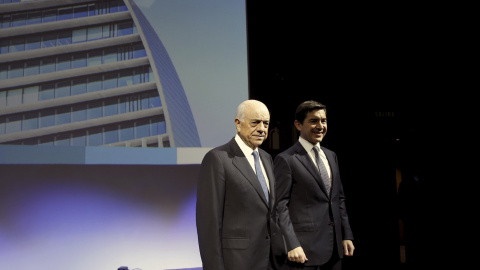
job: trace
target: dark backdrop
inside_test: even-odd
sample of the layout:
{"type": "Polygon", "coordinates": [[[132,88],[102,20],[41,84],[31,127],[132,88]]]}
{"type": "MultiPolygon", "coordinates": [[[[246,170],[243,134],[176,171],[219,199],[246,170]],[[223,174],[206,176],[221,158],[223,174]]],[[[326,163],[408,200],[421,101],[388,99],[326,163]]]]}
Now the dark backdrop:
{"type": "Polygon", "coordinates": [[[452,83],[444,70],[447,54],[437,57],[445,48],[441,41],[442,26],[425,7],[389,6],[356,6],[329,7],[302,2],[296,3],[257,1],[247,1],[250,98],[261,100],[271,111],[271,130],[278,127],[280,134],[279,148],[272,147],[271,137],[262,147],[274,155],[292,145],[298,136],[293,126],[295,108],[304,100],[314,99],[327,105],[329,130],[322,144],[338,153],[347,200],[347,206],[355,236],[356,251],[354,257],[345,259],[345,269],[388,269],[411,268],[434,264],[427,247],[436,241],[430,230],[439,222],[431,212],[430,195],[434,192],[435,170],[429,163],[435,143],[431,133],[434,119],[439,118],[432,109],[438,106],[439,87],[449,87],[452,83]],[[406,245],[406,264],[400,263],[400,245],[406,245]],[[421,181],[414,181],[411,171],[421,171],[421,181]],[[399,178],[402,182],[399,194],[399,178]]]}

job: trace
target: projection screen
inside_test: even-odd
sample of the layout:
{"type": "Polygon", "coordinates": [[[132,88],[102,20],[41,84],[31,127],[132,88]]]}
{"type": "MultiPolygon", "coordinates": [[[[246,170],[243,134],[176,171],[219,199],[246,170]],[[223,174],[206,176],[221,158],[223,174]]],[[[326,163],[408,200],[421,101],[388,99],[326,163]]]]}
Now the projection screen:
{"type": "Polygon", "coordinates": [[[228,142],[235,134],[234,118],[237,104],[248,98],[248,81],[245,1],[193,0],[112,0],[108,1],[70,0],[13,1],[0,1],[0,260],[4,268],[21,269],[117,269],[123,265],[132,269],[201,269],[195,223],[196,175],[203,155],[213,147],[228,142]]]}

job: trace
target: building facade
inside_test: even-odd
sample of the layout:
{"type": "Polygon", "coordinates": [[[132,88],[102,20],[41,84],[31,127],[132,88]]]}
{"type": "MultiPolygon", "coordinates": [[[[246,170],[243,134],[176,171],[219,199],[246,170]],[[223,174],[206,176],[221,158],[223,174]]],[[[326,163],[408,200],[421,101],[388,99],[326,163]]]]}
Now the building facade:
{"type": "Polygon", "coordinates": [[[200,147],[200,140],[187,97],[168,53],[152,27],[133,0],[108,0],[102,1],[72,0],[4,1],[0,2],[0,144],[19,145],[84,146],[165,147],[200,147]]]}

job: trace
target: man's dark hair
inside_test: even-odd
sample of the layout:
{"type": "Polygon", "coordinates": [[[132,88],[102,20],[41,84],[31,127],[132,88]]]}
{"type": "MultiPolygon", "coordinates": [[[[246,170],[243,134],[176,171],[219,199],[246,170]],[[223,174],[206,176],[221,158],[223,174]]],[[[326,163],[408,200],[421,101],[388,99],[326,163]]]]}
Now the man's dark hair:
{"type": "Polygon", "coordinates": [[[310,101],[305,101],[300,104],[297,108],[295,114],[295,120],[299,121],[301,124],[304,121],[308,113],[314,110],[316,110],[321,109],[326,111],[326,105],[323,104],[319,102],[312,100],[308,100],[310,101]]]}

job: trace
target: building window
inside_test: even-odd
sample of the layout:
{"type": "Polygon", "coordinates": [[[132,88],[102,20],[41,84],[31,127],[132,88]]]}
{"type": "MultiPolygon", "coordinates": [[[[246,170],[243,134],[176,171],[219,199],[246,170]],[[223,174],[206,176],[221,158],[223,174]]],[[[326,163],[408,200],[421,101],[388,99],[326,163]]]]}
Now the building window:
{"type": "Polygon", "coordinates": [[[103,38],[107,38],[111,37],[113,32],[112,30],[113,26],[109,24],[110,25],[105,25],[103,26],[102,35],[103,38]]]}
{"type": "Polygon", "coordinates": [[[103,85],[103,89],[105,90],[108,89],[117,88],[117,78],[118,74],[116,73],[112,73],[114,74],[108,74],[104,75],[103,85]]]}
{"type": "Polygon", "coordinates": [[[102,117],[102,102],[100,101],[96,101],[98,102],[95,102],[88,104],[87,117],[87,119],[93,119],[102,117]]]}
{"type": "Polygon", "coordinates": [[[22,89],[13,89],[7,91],[7,106],[14,106],[21,105],[22,103],[22,89]]]}
{"type": "Polygon", "coordinates": [[[88,15],[88,6],[86,5],[79,5],[81,6],[77,6],[73,7],[73,17],[76,18],[80,18],[87,17],[88,15]]]}
{"type": "Polygon", "coordinates": [[[128,11],[128,9],[123,2],[123,1],[119,3],[119,7],[118,10],[119,12],[124,11],[128,11]]]}
{"type": "Polygon", "coordinates": [[[148,119],[144,119],[146,120],[140,120],[136,121],[135,126],[135,138],[141,138],[150,136],[150,120],[148,119]]]}
{"type": "Polygon", "coordinates": [[[118,12],[118,1],[116,0],[112,0],[108,3],[110,4],[109,12],[111,13],[118,12]]]}
{"type": "Polygon", "coordinates": [[[166,132],[166,125],[164,117],[158,117],[153,119],[152,120],[152,125],[151,136],[163,134],[167,133],[166,132]]]}
{"type": "Polygon", "coordinates": [[[40,128],[52,126],[56,125],[55,124],[55,113],[54,109],[45,109],[47,110],[42,110],[40,113],[40,128]]]}
{"type": "Polygon", "coordinates": [[[72,110],[72,122],[76,122],[80,121],[87,120],[87,105],[85,104],[74,104],[72,110]]]}
{"type": "Polygon", "coordinates": [[[89,78],[88,79],[87,88],[87,92],[93,92],[98,91],[102,89],[102,76],[93,76],[89,78]]]}
{"type": "MultiPolygon", "coordinates": [[[[16,13],[12,15],[8,14],[9,15],[0,16],[0,28],[4,28],[20,26],[28,24],[28,25],[64,20],[75,18],[80,18],[102,14],[112,13],[122,11],[126,11],[128,10],[123,1],[119,2],[118,0],[113,0],[109,2],[103,2],[99,5],[96,3],[72,6],[66,6],[54,9],[50,9],[41,11],[32,11],[25,13],[16,13]]],[[[20,2],[20,0],[0,0],[0,4],[7,3],[20,2]]]]}
{"type": "Polygon", "coordinates": [[[55,93],[55,98],[65,97],[70,96],[70,81],[63,81],[56,84],[55,93]]]}
{"type": "Polygon", "coordinates": [[[119,23],[118,26],[117,36],[121,36],[133,34],[133,23],[131,22],[127,22],[123,23],[119,23]]]}
{"type": "Polygon", "coordinates": [[[74,68],[78,68],[85,67],[87,66],[87,54],[85,53],[76,53],[74,54],[73,55],[72,67],[74,68]]]}
{"type": "Polygon", "coordinates": [[[0,40],[0,54],[4,54],[8,53],[9,47],[9,41],[7,40],[0,40]]]}
{"type": "Polygon", "coordinates": [[[161,107],[161,102],[160,98],[158,94],[158,92],[155,92],[157,93],[151,95],[149,99],[149,108],[161,107]]]}
{"type": "Polygon", "coordinates": [[[3,15],[5,16],[1,17],[1,23],[0,28],[6,28],[10,27],[11,18],[10,15],[3,15]]]}
{"type": "Polygon", "coordinates": [[[88,4],[88,16],[93,16],[98,15],[98,12],[97,3],[91,3],[93,4],[88,4]]]}
{"type": "Polygon", "coordinates": [[[69,107],[64,107],[56,109],[55,124],[56,125],[58,125],[70,123],[71,117],[71,111],[70,113],[71,108],[69,107]]]}
{"type": "Polygon", "coordinates": [[[16,39],[12,39],[10,43],[9,50],[10,53],[24,51],[25,49],[25,40],[22,38],[18,38],[16,39]]]}
{"type": "Polygon", "coordinates": [[[17,13],[12,15],[12,21],[11,26],[13,27],[26,25],[26,21],[27,17],[26,13],[17,13]]]}
{"type": "Polygon", "coordinates": [[[55,58],[46,58],[41,60],[40,71],[40,73],[45,74],[43,73],[48,73],[56,71],[55,70],[55,62],[56,62],[55,58]]]}
{"type": "Polygon", "coordinates": [[[92,52],[88,52],[87,65],[90,66],[94,66],[101,65],[102,63],[102,51],[90,51],[92,52]]]}
{"type": "Polygon", "coordinates": [[[54,145],[57,146],[70,146],[70,134],[63,134],[55,136],[54,145]]]}
{"type": "Polygon", "coordinates": [[[17,132],[21,131],[22,116],[20,115],[12,115],[6,117],[6,131],[7,135],[9,133],[17,132]]]}
{"type": "Polygon", "coordinates": [[[108,144],[120,141],[118,135],[119,137],[118,125],[111,125],[104,128],[104,143],[107,144],[108,144]]]}
{"type": "Polygon", "coordinates": [[[104,116],[109,116],[118,114],[118,99],[114,98],[116,99],[109,99],[104,102],[104,116]]]}
{"type": "Polygon", "coordinates": [[[69,55],[61,55],[56,58],[57,62],[56,67],[56,71],[60,71],[70,69],[71,67],[71,56],[69,55]]]}
{"type": "Polygon", "coordinates": [[[123,141],[130,140],[134,139],[134,127],[133,123],[125,123],[120,125],[120,141],[123,141]]]}
{"type": "Polygon", "coordinates": [[[73,18],[73,11],[72,7],[66,7],[64,8],[59,8],[58,11],[58,19],[56,20],[68,20],[73,18]]]}
{"type": "Polygon", "coordinates": [[[25,76],[30,76],[39,74],[40,70],[40,65],[38,60],[33,60],[35,61],[27,61],[25,67],[25,76]]]}
{"type": "Polygon", "coordinates": [[[29,104],[37,102],[38,100],[39,90],[38,92],[39,87],[37,86],[31,86],[33,87],[28,87],[24,88],[23,99],[23,104],[29,104]]]}
{"type": "MultiPolygon", "coordinates": [[[[17,141],[11,144],[37,145],[38,144],[42,145],[47,144],[51,145],[76,146],[95,146],[148,137],[154,136],[160,134],[166,134],[161,130],[165,128],[165,121],[163,115],[152,118],[136,120],[119,124],[113,124],[103,127],[95,127],[77,131],[69,132],[38,138],[32,138],[21,141],[17,141]]],[[[23,122],[20,122],[21,116],[5,117],[0,117],[0,134],[5,133],[6,123],[9,122],[8,132],[14,132],[18,131],[18,126],[23,126],[22,130],[26,130],[35,128],[39,119],[37,113],[32,113],[24,116],[23,122]]],[[[163,147],[169,147],[168,140],[167,143],[162,143],[163,147]]],[[[147,146],[150,147],[157,145],[154,143],[147,146]]]]}
{"type": "MultiPolygon", "coordinates": [[[[50,33],[36,36],[28,37],[28,39],[22,38],[13,39],[9,41],[1,41],[0,46],[0,53],[9,53],[18,52],[26,50],[32,50],[42,48],[46,48],[71,44],[95,40],[117,36],[123,36],[137,33],[136,29],[133,24],[133,22],[123,22],[125,23],[113,24],[108,24],[80,29],[76,29],[70,32],[50,33]]],[[[134,53],[130,49],[127,52],[132,55],[134,53]]],[[[145,52],[139,51],[140,55],[145,52]]],[[[131,59],[131,55],[126,59],[131,59]]]]}
{"type": "Polygon", "coordinates": [[[117,47],[113,47],[115,48],[108,48],[104,50],[103,63],[105,64],[117,62],[117,61],[118,55],[117,57],[118,52],[116,51],[118,51],[117,47]]]}
{"type": "Polygon", "coordinates": [[[75,132],[72,134],[71,143],[72,146],[86,146],[86,140],[85,131],[78,131],[80,132],[75,132]]]}
{"type": "Polygon", "coordinates": [[[84,29],[79,29],[73,30],[72,35],[72,41],[73,43],[84,42],[87,40],[87,29],[83,28],[84,29]]]}
{"type": "Polygon", "coordinates": [[[68,32],[64,31],[66,32],[61,32],[58,34],[58,38],[57,43],[59,45],[67,45],[72,44],[72,34],[69,30],[68,32]]]}
{"type": "Polygon", "coordinates": [[[54,97],[54,84],[46,84],[40,86],[39,96],[39,100],[46,100],[53,99],[54,97]]]}
{"type": "Polygon", "coordinates": [[[143,45],[141,44],[135,44],[137,45],[133,45],[133,58],[147,57],[146,52],[143,45]]]}
{"type": "Polygon", "coordinates": [[[46,34],[42,36],[42,38],[41,47],[44,48],[52,47],[56,46],[57,36],[58,35],[54,33],[52,34],[46,34]]]}
{"type": "Polygon", "coordinates": [[[34,113],[30,112],[25,114],[24,119],[22,122],[22,130],[26,130],[37,129],[38,127],[38,122],[39,116],[38,112],[36,112],[34,113]]]}
{"type": "Polygon", "coordinates": [[[28,36],[26,39],[26,50],[32,50],[41,48],[41,36],[37,35],[33,36],[28,36]]]}
{"type": "Polygon", "coordinates": [[[10,64],[10,69],[8,74],[8,78],[14,78],[23,77],[24,69],[24,64],[22,63],[14,63],[10,64]]]}
{"type": "Polygon", "coordinates": [[[87,119],[87,105],[85,104],[74,104],[72,110],[72,122],[82,121],[87,119]]]}
{"type": "MultiPolygon", "coordinates": [[[[14,101],[13,93],[7,98],[11,101],[6,102],[7,96],[7,92],[3,91],[3,102],[0,96],[0,106],[10,104],[17,104],[15,105],[33,103],[39,101],[65,97],[83,94],[88,92],[92,92],[122,87],[134,84],[132,78],[132,70],[125,70],[118,73],[108,73],[110,74],[83,77],[66,81],[61,81],[54,84],[50,83],[40,85],[36,85],[24,88],[22,95],[16,97],[16,101],[14,101]],[[117,79],[117,75],[122,77],[117,79]]],[[[119,112],[122,113],[155,107],[160,107],[161,103],[157,93],[151,93],[149,94],[123,96],[120,103],[119,112]]],[[[41,73],[49,71],[54,68],[65,64],[62,62],[54,63],[60,58],[47,59],[42,59],[40,64],[41,73]]],[[[25,64],[30,67],[24,69],[30,73],[34,73],[34,67],[35,63],[32,61],[25,64]]],[[[6,72],[5,68],[15,67],[15,65],[0,66],[0,75],[4,77],[6,72]]],[[[142,80],[144,74],[139,74],[143,69],[141,68],[137,70],[137,83],[144,83],[142,80]]]]}
{"type": "Polygon", "coordinates": [[[5,134],[5,117],[0,117],[0,134],[5,134]]]}
{"type": "Polygon", "coordinates": [[[143,68],[136,68],[135,70],[134,68],[133,83],[134,84],[139,84],[143,82],[144,81],[144,77],[143,68]]]}
{"type": "Polygon", "coordinates": [[[132,85],[133,85],[133,79],[132,72],[131,70],[128,70],[124,71],[120,71],[118,82],[118,86],[121,87],[132,85]]]}
{"type": "MultiPolygon", "coordinates": [[[[102,50],[92,51],[88,53],[88,59],[87,57],[87,53],[79,53],[71,55],[60,55],[56,57],[43,59],[41,69],[40,68],[40,64],[41,60],[35,60],[22,63],[22,62],[1,66],[0,67],[0,79],[6,77],[3,79],[14,78],[36,75],[40,73],[44,73],[67,70],[74,68],[79,68],[87,66],[87,60],[89,66],[94,66],[104,64],[117,62],[119,58],[125,57],[124,60],[135,58],[141,56],[138,54],[136,55],[132,53],[133,46],[129,46],[125,47],[113,47],[102,50]],[[122,53],[118,53],[119,48],[122,48],[122,53]]],[[[119,86],[133,85],[132,70],[127,70],[125,71],[120,71],[120,75],[119,86]]],[[[143,69],[139,69],[139,74],[143,73],[143,69]]],[[[141,81],[140,76],[137,81],[141,81]]]]}
{"type": "Polygon", "coordinates": [[[42,15],[41,11],[35,11],[33,12],[29,12],[27,16],[28,17],[28,21],[27,19],[29,25],[34,24],[36,24],[41,23],[42,19],[42,15]]]}
{"type": "Polygon", "coordinates": [[[6,65],[0,65],[0,80],[4,80],[8,78],[8,66],[6,65]]]}
{"type": "Polygon", "coordinates": [[[102,129],[100,128],[94,128],[88,131],[87,144],[89,146],[97,146],[103,144],[103,136],[102,129]]]}
{"type": "Polygon", "coordinates": [[[44,10],[43,13],[43,19],[42,21],[43,23],[56,21],[57,19],[57,10],[55,9],[52,9],[48,10],[44,10]]]}
{"type": "Polygon", "coordinates": [[[0,91],[0,108],[6,107],[6,95],[7,91],[0,91]]]}
{"type": "Polygon", "coordinates": [[[102,26],[96,26],[94,27],[89,27],[88,29],[87,36],[87,40],[92,41],[90,40],[95,40],[103,38],[102,37],[102,26]]]}
{"type": "Polygon", "coordinates": [[[71,88],[72,95],[76,95],[83,94],[87,92],[87,87],[86,78],[82,78],[80,79],[74,79],[72,83],[72,90],[71,88]]]}

